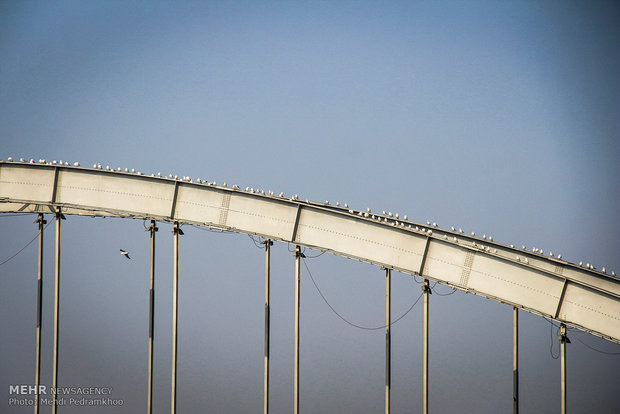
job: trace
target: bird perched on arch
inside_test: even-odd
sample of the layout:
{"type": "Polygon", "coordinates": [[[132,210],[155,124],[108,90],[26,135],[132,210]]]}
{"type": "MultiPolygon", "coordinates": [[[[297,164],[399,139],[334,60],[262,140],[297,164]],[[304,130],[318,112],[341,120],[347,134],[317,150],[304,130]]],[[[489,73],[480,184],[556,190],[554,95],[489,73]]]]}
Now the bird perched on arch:
{"type": "Polygon", "coordinates": [[[131,259],[129,255],[129,252],[126,251],[122,249],[120,249],[120,253],[125,257],[128,259],[131,259]]]}

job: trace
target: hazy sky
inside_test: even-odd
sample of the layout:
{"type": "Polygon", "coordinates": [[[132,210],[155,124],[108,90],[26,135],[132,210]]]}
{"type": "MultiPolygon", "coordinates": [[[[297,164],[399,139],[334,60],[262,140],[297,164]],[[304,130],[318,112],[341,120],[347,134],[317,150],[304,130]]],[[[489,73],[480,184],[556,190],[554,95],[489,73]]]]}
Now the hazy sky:
{"type": "MultiPolygon", "coordinates": [[[[565,259],[619,271],[618,232],[620,109],[620,6],[614,1],[547,1],[269,2],[13,1],[0,1],[0,158],[44,158],[134,168],[149,174],[157,171],[298,194],[304,199],[347,202],[354,207],[398,211],[414,220],[493,235],[496,241],[560,252],[565,259]]],[[[119,410],[64,407],[61,412],[139,412],[146,409],[148,314],[148,236],[141,221],[68,217],[63,226],[60,385],[114,387],[113,396],[126,402],[119,410]],[[129,262],[117,253],[120,247],[133,253],[129,262]]],[[[263,331],[263,254],[247,236],[211,233],[186,226],[181,245],[178,412],[260,412],[262,408],[263,331]]],[[[431,304],[431,411],[439,413],[509,413],[512,405],[512,310],[508,306],[463,293],[442,297],[449,289],[438,285],[431,304]]],[[[383,408],[384,332],[355,330],[337,318],[321,300],[304,268],[302,284],[302,412],[377,413],[383,408]]],[[[7,406],[8,384],[33,383],[36,310],[36,247],[36,242],[0,269],[0,408],[0,412],[32,412],[7,406]]],[[[593,352],[576,339],[605,352],[620,352],[619,346],[581,332],[569,332],[568,404],[572,413],[619,413],[620,356],[593,352]]],[[[378,327],[384,320],[384,275],[380,268],[327,255],[306,262],[330,303],[355,323],[378,327]]],[[[272,309],[272,413],[292,411],[294,259],[283,244],[275,244],[273,256],[272,309]]],[[[560,411],[560,365],[550,355],[550,324],[540,317],[521,312],[521,407],[524,414],[560,411]]],[[[422,308],[420,303],[393,328],[393,413],[421,411],[422,308]]],[[[172,251],[170,225],[162,223],[158,238],[158,257],[155,352],[155,413],[168,412],[170,400],[172,251]]],[[[46,228],[42,379],[51,386],[54,226],[46,228]]],[[[35,236],[34,217],[0,217],[0,263],[35,236]]],[[[393,316],[403,314],[420,294],[419,285],[408,275],[394,274],[393,316]]]]}

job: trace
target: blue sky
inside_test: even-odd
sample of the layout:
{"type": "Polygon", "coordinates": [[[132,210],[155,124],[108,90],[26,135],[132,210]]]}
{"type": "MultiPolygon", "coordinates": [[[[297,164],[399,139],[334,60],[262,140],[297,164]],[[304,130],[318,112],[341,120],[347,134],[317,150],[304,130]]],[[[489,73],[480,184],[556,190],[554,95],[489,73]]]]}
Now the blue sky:
{"type": "MultiPolygon", "coordinates": [[[[299,194],[301,198],[346,202],[359,208],[398,211],[419,222],[432,221],[494,236],[497,241],[561,252],[566,260],[588,262],[618,271],[619,120],[620,96],[620,7],[613,2],[482,2],[183,2],[4,2],[0,6],[0,157],[61,159],[181,175],[299,194]]],[[[246,236],[213,234],[190,228],[182,243],[180,379],[182,406],[256,413],[262,405],[262,254],[246,236]]],[[[129,413],[143,408],[146,383],[147,240],[140,222],[68,218],[65,235],[66,254],[63,326],[66,351],[60,380],[78,385],[88,381],[115,386],[129,413]],[[117,253],[120,246],[134,252],[130,268],[117,253]]],[[[460,292],[448,297],[433,296],[432,407],[441,412],[497,412],[511,409],[511,308],[460,292]]],[[[329,312],[306,277],[303,285],[305,385],[302,406],[305,410],[375,412],[382,406],[383,335],[354,331],[329,312]]],[[[34,245],[1,269],[3,330],[16,338],[0,358],[2,384],[32,381],[35,250],[34,245]]],[[[324,255],[307,263],[334,305],[361,323],[382,324],[383,278],[380,269],[324,255]]],[[[559,410],[559,363],[549,356],[549,324],[535,315],[523,316],[522,386],[524,412],[559,410]]],[[[274,256],[274,326],[273,412],[289,412],[292,401],[292,258],[283,245],[276,245],[274,256]]],[[[569,401],[574,412],[617,412],[618,357],[598,354],[573,341],[569,401]]],[[[411,411],[421,405],[421,310],[418,306],[394,328],[394,410],[411,411]]],[[[165,411],[169,402],[171,249],[167,225],[162,223],[156,359],[157,409],[165,411]]],[[[0,218],[0,232],[15,235],[0,242],[0,260],[29,242],[35,230],[30,218],[0,218]]],[[[420,292],[411,278],[401,274],[393,311],[406,310],[420,292]]],[[[47,233],[46,313],[51,323],[53,225],[47,233]]],[[[574,332],[590,344],[609,352],[619,352],[617,346],[574,332]]],[[[44,366],[44,378],[51,378],[50,351],[44,366]]],[[[51,351],[50,325],[43,341],[51,351]]]]}

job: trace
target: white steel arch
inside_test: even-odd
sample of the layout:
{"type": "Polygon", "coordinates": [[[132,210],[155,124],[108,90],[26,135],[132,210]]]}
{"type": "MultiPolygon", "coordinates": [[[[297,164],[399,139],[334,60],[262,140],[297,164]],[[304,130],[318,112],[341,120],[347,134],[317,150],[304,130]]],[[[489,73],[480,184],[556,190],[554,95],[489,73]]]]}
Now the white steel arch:
{"type": "Polygon", "coordinates": [[[553,319],[620,344],[620,279],[558,259],[510,247],[496,242],[391,217],[320,203],[309,202],[221,186],[128,173],[56,165],[16,162],[0,162],[0,212],[34,212],[53,213],[59,207],[63,214],[139,218],[187,223],[254,235],[313,248],[416,275],[553,319]]]}

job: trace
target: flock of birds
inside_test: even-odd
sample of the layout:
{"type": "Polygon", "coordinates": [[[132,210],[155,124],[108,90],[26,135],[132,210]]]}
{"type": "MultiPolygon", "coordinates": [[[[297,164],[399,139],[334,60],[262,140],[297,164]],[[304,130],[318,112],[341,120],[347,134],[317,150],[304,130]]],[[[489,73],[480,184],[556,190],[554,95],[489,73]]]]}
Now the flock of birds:
{"type": "MultiPolygon", "coordinates": [[[[398,213],[382,211],[382,214],[374,214],[369,207],[365,211],[349,209],[348,203],[341,204],[336,202],[335,207],[347,210],[351,214],[374,220],[395,226],[405,227],[419,232],[423,232],[429,235],[433,234],[433,228],[439,227],[436,222],[426,221],[426,228],[408,222],[408,216],[404,215],[401,219],[398,213]]],[[[170,174],[166,176],[159,172],[151,174],[151,177],[181,181],[211,186],[218,186],[216,181],[211,182],[198,178],[194,181],[188,176],[183,176],[179,179],[177,175],[170,174]]],[[[37,163],[34,159],[27,160],[20,157],[19,162],[24,163],[71,167],[81,167],[79,162],[72,163],[61,160],[48,161],[40,158],[37,163]]],[[[93,169],[119,173],[135,174],[141,176],[145,176],[142,172],[127,168],[111,168],[108,164],[104,167],[101,163],[93,164],[93,169]]],[[[246,187],[245,192],[273,197],[286,198],[282,191],[277,195],[272,191],[268,191],[246,187]]],[[[473,239],[473,246],[488,252],[496,253],[497,249],[478,243],[473,239]]],[[[598,270],[593,264],[581,262],[577,264],[590,270],[598,270]]],[[[461,228],[450,227],[450,231],[454,234],[466,234],[461,228]]],[[[451,236],[443,233],[443,239],[458,242],[457,235],[451,236]]],[[[535,247],[531,249],[531,253],[543,255],[545,250],[535,247]]],[[[328,200],[323,203],[310,202],[306,198],[305,203],[331,206],[328,200]]],[[[483,234],[481,239],[484,241],[493,242],[493,237],[483,234]]],[[[517,255],[516,260],[527,264],[529,261],[527,257],[521,257],[517,255]]],[[[553,252],[549,252],[549,257],[561,260],[563,255],[559,254],[554,256],[553,252]]],[[[129,260],[129,252],[120,248],[121,254],[129,260]]],[[[297,193],[290,197],[290,201],[300,201],[297,193]]],[[[232,185],[231,189],[242,191],[238,185],[232,185]]],[[[607,269],[603,266],[599,271],[606,275],[607,269]]],[[[15,162],[12,157],[8,157],[7,162],[15,162]]],[[[227,188],[227,183],[223,182],[220,187],[227,188]]],[[[527,251],[526,246],[522,245],[520,250],[527,251]]],[[[509,244],[510,248],[519,249],[515,245],[509,244]]],[[[471,237],[476,238],[475,232],[471,232],[471,237]]],[[[616,276],[613,270],[610,275],[616,276]]]]}

